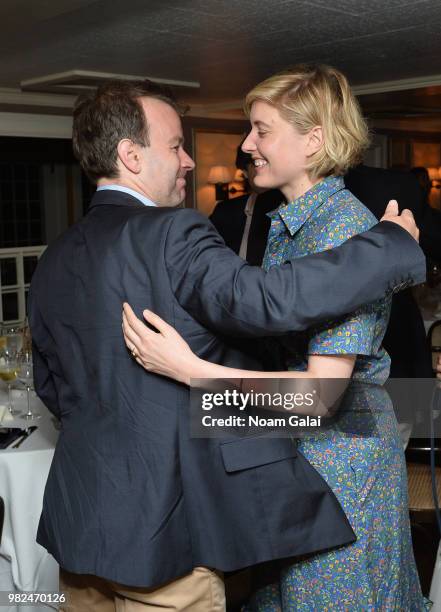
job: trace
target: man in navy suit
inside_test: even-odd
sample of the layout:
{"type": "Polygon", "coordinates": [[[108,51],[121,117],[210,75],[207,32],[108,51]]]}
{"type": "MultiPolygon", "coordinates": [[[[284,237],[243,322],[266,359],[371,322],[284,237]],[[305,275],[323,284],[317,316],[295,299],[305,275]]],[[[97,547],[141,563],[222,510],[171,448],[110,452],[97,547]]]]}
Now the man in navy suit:
{"type": "Polygon", "coordinates": [[[127,301],[140,313],[145,306],[173,324],[200,357],[234,367],[260,368],[256,358],[244,355],[228,340],[229,336],[277,335],[306,328],[315,322],[336,317],[424,278],[424,257],[412,236],[403,227],[418,235],[411,215],[396,216],[334,250],[303,258],[265,272],[247,264],[228,249],[210,222],[194,210],[174,208],[185,198],[186,175],[195,165],[183,148],[182,126],[174,101],[149,82],[110,82],[77,103],[74,112],[73,145],[82,167],[98,187],[86,216],[47,248],[32,279],[29,314],[33,338],[35,389],[51,411],[61,420],[61,431],[46,487],[38,540],[61,565],[61,589],[67,592],[73,612],[148,609],[216,612],[225,609],[223,584],[218,572],[231,571],[268,560],[301,555],[349,543],[355,536],[332,491],[297,450],[291,439],[228,436],[222,439],[190,439],[188,390],[180,384],[143,371],[124,347],[121,326],[122,302],[127,301]]]}

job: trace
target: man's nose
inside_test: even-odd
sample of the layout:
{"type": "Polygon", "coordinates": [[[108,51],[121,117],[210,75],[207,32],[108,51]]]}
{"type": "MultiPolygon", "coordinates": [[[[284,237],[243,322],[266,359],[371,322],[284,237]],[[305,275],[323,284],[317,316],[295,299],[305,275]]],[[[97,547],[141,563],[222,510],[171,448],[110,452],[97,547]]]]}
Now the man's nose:
{"type": "Polygon", "coordinates": [[[181,160],[181,166],[187,170],[188,171],[192,171],[195,167],[195,163],[191,157],[184,151],[183,152],[181,160]]]}

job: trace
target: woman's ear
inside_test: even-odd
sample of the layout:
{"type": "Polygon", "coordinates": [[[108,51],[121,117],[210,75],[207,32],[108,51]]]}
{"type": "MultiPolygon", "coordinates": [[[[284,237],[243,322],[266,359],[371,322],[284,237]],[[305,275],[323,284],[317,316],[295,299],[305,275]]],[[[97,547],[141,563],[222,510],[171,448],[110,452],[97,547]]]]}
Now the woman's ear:
{"type": "Polygon", "coordinates": [[[307,153],[308,156],[314,155],[318,151],[320,150],[323,145],[324,139],[323,131],[322,126],[314,126],[308,134],[307,153]]]}
{"type": "Polygon", "coordinates": [[[117,150],[118,157],[120,161],[126,169],[135,174],[139,174],[141,170],[141,161],[138,148],[139,148],[132,140],[128,139],[123,139],[118,143],[117,150]]]}

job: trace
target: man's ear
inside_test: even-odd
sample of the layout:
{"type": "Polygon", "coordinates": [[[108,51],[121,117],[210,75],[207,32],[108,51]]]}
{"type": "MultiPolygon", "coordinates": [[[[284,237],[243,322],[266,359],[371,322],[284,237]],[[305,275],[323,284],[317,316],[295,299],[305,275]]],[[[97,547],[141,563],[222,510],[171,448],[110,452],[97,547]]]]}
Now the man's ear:
{"type": "Polygon", "coordinates": [[[135,174],[139,174],[141,170],[141,157],[139,151],[139,145],[135,144],[132,140],[128,139],[123,139],[118,143],[117,150],[118,158],[125,168],[131,172],[135,174]]]}
{"type": "Polygon", "coordinates": [[[322,126],[315,126],[310,130],[308,134],[307,153],[308,156],[314,155],[316,152],[320,150],[324,142],[324,138],[322,126]]]}

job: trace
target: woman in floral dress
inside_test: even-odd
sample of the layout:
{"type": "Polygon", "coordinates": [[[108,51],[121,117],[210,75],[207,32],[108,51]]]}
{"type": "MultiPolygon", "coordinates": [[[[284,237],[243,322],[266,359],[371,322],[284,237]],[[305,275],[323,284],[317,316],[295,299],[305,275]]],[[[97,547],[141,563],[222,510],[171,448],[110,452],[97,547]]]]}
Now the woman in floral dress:
{"type": "MultiPolygon", "coordinates": [[[[352,545],[316,554],[289,566],[282,572],[279,582],[257,592],[244,610],[248,612],[293,611],[418,611],[427,609],[420,587],[413,556],[409,525],[406,476],[404,456],[392,408],[381,388],[389,373],[389,358],[381,345],[388,320],[391,299],[386,298],[365,306],[338,321],[329,321],[296,339],[295,346],[289,337],[283,341],[288,372],[254,372],[228,368],[200,360],[177,333],[151,312],[145,317],[162,333],[156,334],[140,323],[127,307],[125,320],[126,342],[131,349],[136,345],[140,362],[149,369],[189,384],[191,378],[244,378],[248,377],[335,378],[352,380],[352,384],[371,385],[372,392],[354,393],[352,407],[355,413],[359,402],[374,402],[375,433],[361,436],[348,435],[337,428],[330,434],[305,437],[300,442],[299,449],[331,487],[343,508],[357,537],[352,545]]],[[[245,99],[252,129],[243,144],[243,150],[251,155],[256,169],[256,186],[263,188],[280,188],[287,201],[271,214],[271,226],[263,265],[266,269],[290,259],[336,247],[353,236],[371,228],[378,220],[345,188],[342,175],[357,162],[368,143],[367,129],[356,101],[344,76],[331,67],[301,65],[268,79],[255,87],[245,99]]],[[[360,262],[360,274],[370,263],[360,262]]]]}

